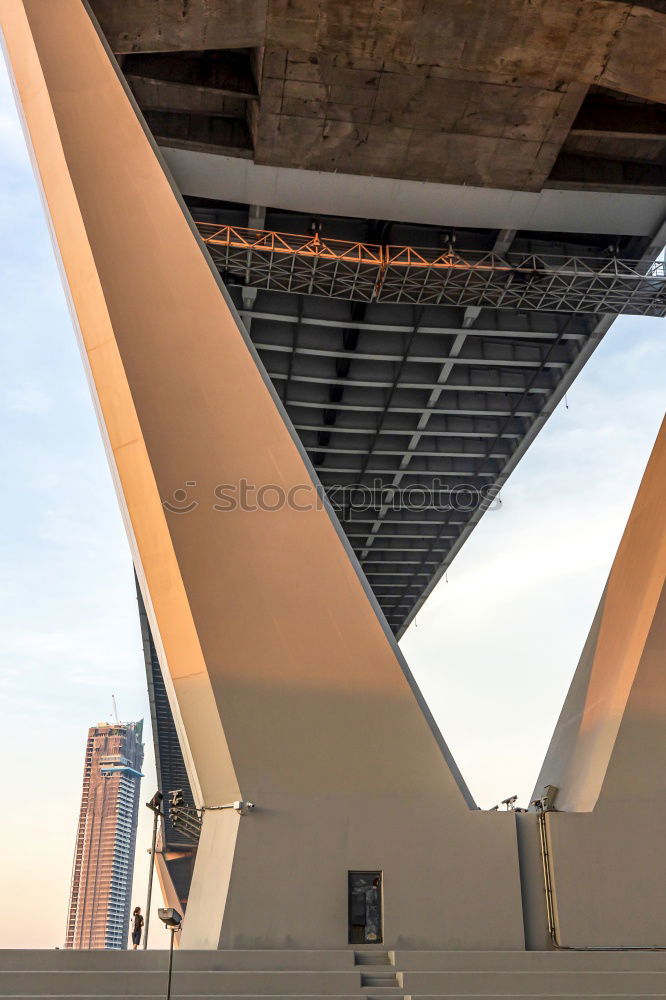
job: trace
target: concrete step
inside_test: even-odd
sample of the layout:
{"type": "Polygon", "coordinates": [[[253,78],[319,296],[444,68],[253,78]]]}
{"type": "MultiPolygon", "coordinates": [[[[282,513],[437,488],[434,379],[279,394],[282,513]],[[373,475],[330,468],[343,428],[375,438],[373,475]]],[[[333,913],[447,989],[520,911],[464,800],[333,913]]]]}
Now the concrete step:
{"type": "Polygon", "coordinates": [[[373,987],[385,989],[396,989],[402,987],[402,983],[401,974],[394,972],[384,972],[374,971],[370,973],[362,973],[360,978],[362,988],[373,987]]]}
{"type": "MultiPolygon", "coordinates": [[[[177,996],[203,995],[208,996],[256,996],[349,995],[359,993],[359,972],[247,971],[181,971],[174,962],[173,981],[173,994],[177,996]]],[[[166,971],[115,971],[107,969],[102,972],[87,971],[31,972],[0,972],[0,997],[25,993],[47,996],[54,995],[80,996],[101,992],[117,996],[155,994],[163,992],[166,980],[166,971]]]]}
{"type": "MultiPolygon", "coordinates": [[[[174,968],[178,971],[223,972],[258,971],[355,972],[358,977],[359,966],[386,966],[386,956],[390,955],[394,969],[404,972],[502,972],[633,971],[666,971],[666,952],[653,951],[603,952],[567,952],[481,951],[463,952],[371,949],[363,950],[350,948],[325,950],[287,950],[277,949],[198,951],[175,951],[174,968]]],[[[79,951],[27,950],[0,950],[0,972],[75,971],[166,971],[169,954],[165,951],[79,951]]]]}
{"type": "MultiPolygon", "coordinates": [[[[174,954],[174,967],[184,971],[328,971],[349,971],[355,968],[355,952],[350,948],[342,950],[297,950],[275,949],[221,950],[176,950],[174,954]]],[[[0,950],[0,971],[55,971],[59,970],[100,971],[155,971],[166,970],[168,965],[168,952],[164,950],[88,951],[80,950],[0,950]]]]}
{"type": "Polygon", "coordinates": [[[666,971],[613,971],[609,972],[589,971],[494,971],[405,972],[401,975],[404,992],[413,996],[429,996],[462,994],[479,995],[487,994],[514,995],[519,996],[546,993],[579,997],[634,993],[638,995],[666,994],[666,971]]]}
{"type": "MultiPolygon", "coordinates": [[[[173,976],[173,995],[179,997],[324,997],[355,996],[415,997],[494,996],[516,997],[549,996],[588,998],[622,996],[647,997],[666,996],[666,973],[658,971],[606,972],[519,972],[511,971],[366,974],[339,972],[180,972],[176,969],[173,976]]],[[[27,996],[52,997],[56,996],[81,997],[100,994],[118,997],[163,995],[166,983],[166,972],[113,972],[107,970],[102,973],[88,972],[0,972],[0,997],[27,996]]]]}
{"type": "Polygon", "coordinates": [[[395,967],[403,971],[427,972],[432,971],[606,971],[666,971],[666,951],[530,951],[444,951],[396,950],[393,954],[395,967]]]}
{"type": "Polygon", "coordinates": [[[384,951],[366,950],[368,951],[354,951],[354,964],[357,966],[392,966],[395,964],[394,959],[394,952],[384,951]]]}

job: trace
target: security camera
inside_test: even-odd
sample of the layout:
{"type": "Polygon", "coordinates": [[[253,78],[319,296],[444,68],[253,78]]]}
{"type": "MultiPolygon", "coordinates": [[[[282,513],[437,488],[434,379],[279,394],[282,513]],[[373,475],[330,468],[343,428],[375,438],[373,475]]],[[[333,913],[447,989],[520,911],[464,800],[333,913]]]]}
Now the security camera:
{"type": "Polygon", "coordinates": [[[172,907],[166,908],[158,908],[158,914],[159,918],[168,928],[175,929],[179,927],[182,921],[182,916],[176,909],[172,907]]]}
{"type": "Polygon", "coordinates": [[[239,801],[234,801],[233,808],[241,815],[246,815],[248,811],[255,809],[253,802],[239,801]]]}

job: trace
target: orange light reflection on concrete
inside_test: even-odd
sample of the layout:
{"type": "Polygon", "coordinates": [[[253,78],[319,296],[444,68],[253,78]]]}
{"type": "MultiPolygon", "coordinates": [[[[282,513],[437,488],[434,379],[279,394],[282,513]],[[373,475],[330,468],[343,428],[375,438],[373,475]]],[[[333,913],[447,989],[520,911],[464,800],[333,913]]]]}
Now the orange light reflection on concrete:
{"type": "Polygon", "coordinates": [[[603,613],[580,724],[576,750],[571,760],[566,806],[581,811],[591,810],[598,799],[614,744],[658,603],[666,575],[666,420],[662,425],[641,484],[611,570],[604,602],[603,613]]]}

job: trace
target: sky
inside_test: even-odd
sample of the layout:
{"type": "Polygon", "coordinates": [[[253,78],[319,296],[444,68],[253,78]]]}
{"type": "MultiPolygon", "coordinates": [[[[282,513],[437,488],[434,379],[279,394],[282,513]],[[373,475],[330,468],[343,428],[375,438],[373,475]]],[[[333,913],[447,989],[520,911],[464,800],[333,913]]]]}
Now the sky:
{"type": "MultiPolygon", "coordinates": [[[[3,947],[57,947],[63,943],[87,727],[112,718],[112,694],[122,720],[149,719],[144,669],[131,559],[43,213],[5,71],[0,60],[0,432],[4,486],[0,494],[0,730],[2,741],[3,898],[12,915],[3,925],[3,947]]],[[[501,508],[486,515],[402,641],[403,651],[478,804],[485,809],[514,793],[527,804],[663,414],[666,397],[666,327],[663,321],[625,318],[616,323],[503,490],[501,508]]],[[[141,805],[133,905],[144,905],[151,815],[141,805]]],[[[153,752],[147,739],[142,804],[156,789],[153,752]]],[[[161,926],[154,927],[150,946],[166,946],[161,926]]]]}

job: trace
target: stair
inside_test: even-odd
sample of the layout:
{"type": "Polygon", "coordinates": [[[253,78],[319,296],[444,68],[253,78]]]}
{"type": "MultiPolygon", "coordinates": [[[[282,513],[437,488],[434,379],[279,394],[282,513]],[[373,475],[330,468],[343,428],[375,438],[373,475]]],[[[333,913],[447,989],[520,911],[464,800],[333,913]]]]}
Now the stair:
{"type": "Polygon", "coordinates": [[[368,1000],[378,1000],[383,996],[395,996],[402,991],[402,974],[395,971],[386,971],[386,967],[394,967],[395,961],[394,953],[387,951],[370,950],[366,951],[355,951],[354,956],[354,964],[369,970],[360,973],[360,985],[362,990],[373,989],[373,995],[364,994],[368,1000]]]}
{"type": "Polygon", "coordinates": [[[387,951],[376,951],[354,951],[354,962],[356,966],[366,965],[375,966],[395,965],[394,953],[387,951]]]}
{"type": "Polygon", "coordinates": [[[400,974],[396,973],[382,973],[375,972],[371,973],[365,973],[361,974],[361,987],[365,988],[369,987],[385,989],[399,989],[402,985],[400,974]]]}
{"type": "MultiPolygon", "coordinates": [[[[464,1000],[607,1000],[666,999],[666,952],[478,952],[349,950],[290,950],[184,951],[174,953],[172,1000],[330,1000],[464,1000]]],[[[66,1000],[116,1000],[121,997],[136,1000],[160,1000],[165,996],[168,955],[165,951],[112,952],[26,951],[0,951],[0,1000],[66,1000]]]]}

